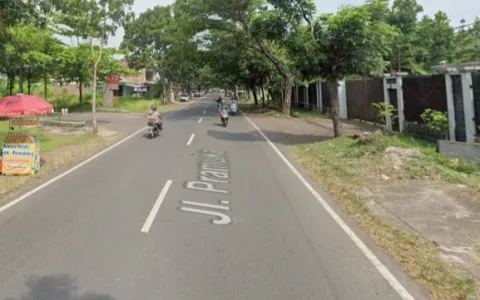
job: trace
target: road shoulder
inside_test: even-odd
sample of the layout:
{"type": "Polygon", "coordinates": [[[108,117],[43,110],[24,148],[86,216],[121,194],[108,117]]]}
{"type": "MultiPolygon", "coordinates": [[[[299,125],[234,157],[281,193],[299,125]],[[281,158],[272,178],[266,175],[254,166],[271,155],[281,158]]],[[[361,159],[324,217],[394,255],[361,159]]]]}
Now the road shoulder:
{"type": "MultiPolygon", "coordinates": [[[[362,190],[352,189],[360,179],[352,175],[351,181],[347,181],[334,172],[341,170],[348,170],[348,166],[339,163],[349,163],[338,159],[338,165],[325,163],[322,159],[322,152],[330,147],[335,154],[337,140],[332,141],[331,121],[326,120],[274,117],[269,117],[256,114],[250,117],[281,151],[288,156],[293,157],[302,168],[309,175],[334,198],[343,211],[349,215],[359,227],[387,254],[396,259],[409,276],[419,283],[436,299],[454,299],[451,297],[464,297],[475,293],[475,284],[470,273],[449,261],[441,258],[444,254],[433,242],[422,236],[421,232],[406,230],[377,211],[366,205],[366,200],[362,198],[362,190]]],[[[375,131],[366,124],[348,121],[344,125],[349,136],[366,131],[375,131]]],[[[343,150],[338,148],[338,152],[343,150]]]]}

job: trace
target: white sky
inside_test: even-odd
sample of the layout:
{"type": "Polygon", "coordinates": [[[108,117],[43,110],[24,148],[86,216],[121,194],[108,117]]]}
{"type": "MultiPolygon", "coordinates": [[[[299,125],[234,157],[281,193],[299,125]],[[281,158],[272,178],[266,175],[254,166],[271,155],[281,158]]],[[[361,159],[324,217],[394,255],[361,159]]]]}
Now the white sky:
{"type": "MultiPolygon", "coordinates": [[[[452,26],[458,26],[462,18],[471,23],[475,17],[480,16],[480,2],[477,0],[417,0],[417,2],[423,6],[425,14],[432,15],[439,10],[445,11],[450,18],[452,26]]],[[[331,12],[335,12],[340,6],[345,4],[360,5],[366,1],[363,0],[316,0],[317,13],[331,12]]],[[[167,5],[173,3],[175,0],[136,0],[133,8],[136,14],[137,15],[149,8],[159,5],[167,5]]],[[[115,37],[111,37],[109,41],[110,46],[115,47],[119,46],[123,37],[123,31],[121,28],[117,33],[115,37]]]]}

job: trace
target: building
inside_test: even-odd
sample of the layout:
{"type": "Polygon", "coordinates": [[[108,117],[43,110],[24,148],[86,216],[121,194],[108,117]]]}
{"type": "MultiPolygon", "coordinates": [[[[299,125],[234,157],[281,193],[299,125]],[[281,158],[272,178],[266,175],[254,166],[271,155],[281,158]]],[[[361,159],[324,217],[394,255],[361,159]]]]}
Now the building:
{"type": "MultiPolygon", "coordinates": [[[[144,68],[139,70],[139,75],[124,75],[120,74],[119,90],[114,92],[114,96],[123,97],[127,97],[132,96],[135,94],[142,94],[148,92],[149,86],[159,80],[158,75],[155,71],[144,68]]],[[[119,61],[119,64],[124,67],[128,67],[128,62],[124,61],[119,61]]]]}

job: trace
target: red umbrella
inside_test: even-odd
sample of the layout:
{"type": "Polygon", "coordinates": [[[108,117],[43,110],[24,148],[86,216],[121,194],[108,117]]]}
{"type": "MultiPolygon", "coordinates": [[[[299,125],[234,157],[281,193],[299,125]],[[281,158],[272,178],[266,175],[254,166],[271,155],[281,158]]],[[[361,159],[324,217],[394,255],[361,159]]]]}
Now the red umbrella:
{"type": "Polygon", "coordinates": [[[6,97],[0,100],[0,117],[4,117],[25,116],[40,115],[52,112],[54,107],[51,104],[44,100],[35,96],[27,95],[20,95],[10,96],[6,97]]]}

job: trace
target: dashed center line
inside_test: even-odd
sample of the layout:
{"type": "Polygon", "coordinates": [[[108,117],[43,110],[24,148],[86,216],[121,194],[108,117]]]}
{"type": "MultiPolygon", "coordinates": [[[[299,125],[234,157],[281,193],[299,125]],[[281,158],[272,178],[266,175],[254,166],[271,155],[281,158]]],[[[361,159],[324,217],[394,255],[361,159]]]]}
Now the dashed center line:
{"type": "Polygon", "coordinates": [[[187,146],[190,146],[194,138],[195,134],[193,132],[189,139],[187,143],[187,146]]]}
{"type": "Polygon", "coordinates": [[[203,118],[201,116],[200,119],[199,118],[198,123],[201,123],[203,118]]]}
{"type": "Polygon", "coordinates": [[[141,232],[148,233],[159,210],[161,205],[163,202],[172,183],[172,180],[168,180],[165,185],[156,201],[141,230],[141,232]]]}
{"type": "Polygon", "coordinates": [[[203,114],[206,114],[206,110],[205,111],[204,109],[203,114]]]}

